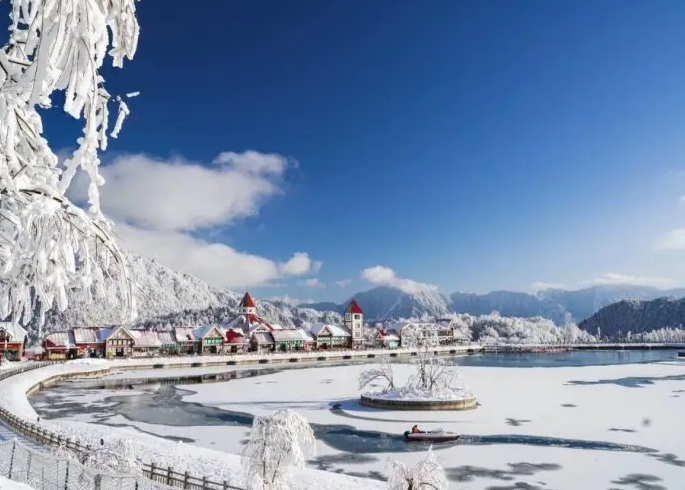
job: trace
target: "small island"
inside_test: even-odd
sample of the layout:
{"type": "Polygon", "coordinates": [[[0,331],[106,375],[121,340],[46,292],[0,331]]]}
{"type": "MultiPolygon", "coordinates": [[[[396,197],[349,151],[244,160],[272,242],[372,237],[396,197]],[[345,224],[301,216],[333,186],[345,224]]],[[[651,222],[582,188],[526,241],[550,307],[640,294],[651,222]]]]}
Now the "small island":
{"type": "Polygon", "coordinates": [[[414,328],[410,334],[409,344],[418,349],[415,363],[416,373],[411,375],[403,386],[396,386],[392,366],[386,358],[381,365],[364,371],[359,375],[359,389],[362,390],[372,382],[380,380],[387,382],[387,386],[379,392],[363,392],[360,397],[360,404],[367,407],[394,410],[464,410],[476,408],[477,404],[476,396],[466,387],[457,369],[447,365],[444,359],[435,358],[433,350],[438,344],[437,332],[428,328],[414,328]]]}

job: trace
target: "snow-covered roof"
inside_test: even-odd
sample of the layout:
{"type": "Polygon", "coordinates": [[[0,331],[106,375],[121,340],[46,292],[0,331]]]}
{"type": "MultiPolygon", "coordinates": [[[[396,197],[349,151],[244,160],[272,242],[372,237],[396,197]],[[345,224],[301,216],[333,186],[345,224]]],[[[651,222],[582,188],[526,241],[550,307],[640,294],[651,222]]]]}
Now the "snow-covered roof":
{"type": "Polygon", "coordinates": [[[98,338],[98,330],[93,328],[76,328],[72,330],[75,344],[92,344],[101,342],[98,338]]]}
{"type": "Polygon", "coordinates": [[[224,328],[240,328],[247,332],[252,332],[256,327],[262,326],[269,331],[279,328],[279,326],[273,326],[257,315],[253,314],[247,315],[239,315],[224,325],[224,328]]]}
{"type": "Polygon", "coordinates": [[[273,344],[274,342],[274,338],[270,332],[260,331],[253,333],[252,338],[259,344],[273,344]]]}
{"type": "Polygon", "coordinates": [[[223,336],[222,332],[215,326],[209,325],[202,325],[197,327],[193,330],[193,334],[194,338],[200,340],[214,331],[222,336],[223,336]]]}
{"type": "Polygon", "coordinates": [[[47,344],[48,341],[51,345],[48,348],[70,348],[74,346],[74,341],[73,334],[70,330],[69,332],[55,332],[48,335],[44,339],[47,344]]]}
{"type": "Polygon", "coordinates": [[[27,336],[27,332],[22,326],[12,322],[0,322],[0,329],[4,330],[9,336],[12,341],[17,342],[23,342],[27,336]]]}
{"type": "Polygon", "coordinates": [[[280,330],[274,330],[272,333],[273,339],[278,342],[279,341],[295,341],[300,340],[307,341],[311,341],[312,339],[308,334],[301,329],[282,329],[280,330]]]}
{"type": "Polygon", "coordinates": [[[156,331],[157,336],[162,345],[172,345],[176,344],[176,340],[173,332],[171,331],[156,331]]]}
{"type": "Polygon", "coordinates": [[[120,330],[122,330],[126,333],[132,336],[128,330],[120,326],[110,327],[98,329],[96,332],[97,339],[96,343],[101,343],[105,342],[112,336],[120,330]]]}
{"type": "Polygon", "coordinates": [[[194,327],[175,327],[174,330],[174,336],[177,342],[191,342],[195,341],[194,332],[194,327]]]}
{"type": "Polygon", "coordinates": [[[386,331],[386,333],[382,335],[383,340],[386,341],[400,341],[400,337],[396,334],[393,332],[386,331]]]}
{"type": "Polygon", "coordinates": [[[130,329],[129,332],[134,339],[134,347],[143,348],[158,348],[162,346],[162,343],[158,337],[157,332],[149,330],[138,330],[130,329]]]}
{"type": "Polygon", "coordinates": [[[337,325],[321,323],[316,323],[311,326],[311,333],[314,337],[318,337],[324,329],[328,330],[332,336],[337,337],[349,337],[351,336],[350,332],[343,328],[337,325]]]}

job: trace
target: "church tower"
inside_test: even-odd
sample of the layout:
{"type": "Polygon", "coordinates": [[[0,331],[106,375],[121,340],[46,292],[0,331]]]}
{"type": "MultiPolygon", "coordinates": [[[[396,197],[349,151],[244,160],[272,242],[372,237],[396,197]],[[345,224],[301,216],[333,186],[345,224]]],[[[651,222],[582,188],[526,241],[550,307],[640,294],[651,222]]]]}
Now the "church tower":
{"type": "Polygon", "coordinates": [[[246,292],[243,298],[239,304],[239,315],[256,315],[257,310],[254,302],[248,292],[246,292]]]}
{"type": "Polygon", "coordinates": [[[350,332],[352,336],[352,348],[363,346],[363,312],[356,300],[352,299],[345,311],[344,316],[344,325],[350,332]]]}

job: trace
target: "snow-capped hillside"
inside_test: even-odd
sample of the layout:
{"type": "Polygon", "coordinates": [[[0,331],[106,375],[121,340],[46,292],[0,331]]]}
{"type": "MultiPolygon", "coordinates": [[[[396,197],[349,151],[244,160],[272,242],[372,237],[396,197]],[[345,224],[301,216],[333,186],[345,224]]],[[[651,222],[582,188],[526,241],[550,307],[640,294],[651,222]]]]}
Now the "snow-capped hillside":
{"type": "MultiPolygon", "coordinates": [[[[242,294],[226,290],[220,290],[212,287],[196,277],[169,269],[153,259],[147,259],[131,254],[129,258],[129,272],[138,284],[137,302],[138,306],[138,318],[134,324],[141,326],[187,325],[200,322],[215,323],[229,320],[235,316],[236,308],[242,294]]],[[[112,301],[101,300],[92,304],[85,304],[74,298],[70,298],[69,306],[65,312],[59,313],[52,311],[48,313],[43,331],[48,332],[82,326],[97,326],[122,323],[122,319],[117,313],[112,301]]],[[[286,326],[298,325],[303,322],[310,323],[321,322],[338,323],[342,320],[339,314],[332,312],[322,312],[298,307],[286,302],[276,301],[257,301],[259,314],[268,321],[286,326]]],[[[32,338],[38,337],[39,333],[37,325],[33,324],[28,327],[32,338]]]]}
{"type": "MultiPolygon", "coordinates": [[[[397,289],[384,286],[380,286],[370,290],[355,294],[354,298],[361,307],[367,320],[374,320],[387,318],[436,317],[444,316],[451,311],[449,300],[443,294],[433,291],[425,291],[409,294],[397,289]]],[[[337,312],[342,312],[350,301],[347,301],[339,306],[329,302],[304,305],[300,306],[319,310],[330,310],[333,306],[337,312]]]]}
{"type": "MultiPolygon", "coordinates": [[[[533,294],[503,290],[482,294],[456,292],[451,294],[449,299],[437,292],[410,294],[388,287],[379,287],[353,295],[363,309],[367,319],[372,320],[387,318],[401,318],[433,316],[442,316],[450,312],[486,315],[496,310],[502,316],[528,318],[539,316],[550,320],[561,326],[569,322],[577,322],[592,315],[605,306],[623,300],[647,300],[668,296],[685,297],[685,289],[661,290],[650,286],[616,285],[601,285],[577,290],[549,289],[533,294]]],[[[300,305],[322,311],[327,310],[343,311],[349,301],[339,305],[328,302],[300,305]]]]}

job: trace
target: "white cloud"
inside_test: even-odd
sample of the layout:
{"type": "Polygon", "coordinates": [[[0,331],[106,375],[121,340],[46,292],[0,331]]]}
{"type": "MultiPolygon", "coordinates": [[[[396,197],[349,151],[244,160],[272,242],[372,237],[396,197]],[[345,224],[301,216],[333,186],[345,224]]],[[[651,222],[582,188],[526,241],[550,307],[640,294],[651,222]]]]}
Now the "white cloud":
{"type": "Polygon", "coordinates": [[[324,289],[327,286],[317,278],[309,278],[304,281],[303,285],[307,287],[316,288],[324,289]]]}
{"type": "Polygon", "coordinates": [[[654,250],[681,250],[685,249],[685,228],[678,229],[674,229],[658,238],[654,246],[654,250]]]}
{"type": "Polygon", "coordinates": [[[295,276],[318,272],[322,266],[322,262],[318,261],[312,261],[307,253],[296,252],[290,260],[284,264],[282,264],[280,269],[282,274],[295,276]]]}
{"type": "Polygon", "coordinates": [[[531,288],[535,291],[541,291],[547,289],[562,289],[566,286],[562,283],[548,282],[535,282],[531,284],[531,288]]]}
{"type": "MultiPolygon", "coordinates": [[[[257,215],[261,206],[272,196],[281,193],[278,178],[291,163],[288,159],[274,154],[265,155],[251,150],[241,154],[230,152],[220,154],[214,165],[207,167],[179,158],[168,162],[143,155],[131,155],[120,157],[101,169],[107,182],[101,191],[102,208],[106,215],[117,223],[114,231],[121,239],[123,248],[144,256],[153,257],[169,267],[195,275],[216,287],[245,287],[272,283],[281,278],[304,275],[316,272],[321,268],[321,262],[312,260],[306,252],[296,252],[284,263],[233,249],[226,245],[196,238],[190,232],[215,226],[229,225],[240,219],[257,215]]],[[[86,180],[82,175],[70,191],[70,197],[76,202],[85,202],[87,195],[86,180]]]]}
{"type": "MultiPolygon", "coordinates": [[[[282,192],[278,185],[278,178],[286,167],[289,160],[277,155],[262,155],[256,152],[246,152],[242,154],[230,153],[232,159],[222,158],[222,165],[204,166],[179,158],[166,161],[143,155],[129,155],[116,158],[111,164],[100,168],[106,183],[101,192],[101,206],[111,219],[147,229],[187,231],[215,225],[231,223],[238,219],[255,216],[267,199],[282,192]]],[[[87,198],[86,177],[82,172],[68,195],[75,201],[82,202],[87,198]]]]}
{"type": "Polygon", "coordinates": [[[388,286],[402,291],[409,294],[428,291],[436,291],[437,287],[430,284],[417,282],[409,279],[398,278],[393,269],[383,266],[378,265],[376,266],[367,268],[362,271],[361,277],[372,284],[388,286]]]}
{"type": "Polygon", "coordinates": [[[214,163],[230,167],[242,173],[258,175],[266,175],[270,174],[279,176],[284,173],[288,165],[297,166],[297,162],[291,159],[287,159],[280,155],[276,154],[265,154],[250,150],[243,153],[227,152],[222,152],[214,159],[214,163]]]}
{"type": "Polygon", "coordinates": [[[340,287],[343,288],[344,288],[351,284],[352,281],[349,279],[345,279],[341,280],[335,281],[335,284],[340,287]]]}
{"type": "Polygon", "coordinates": [[[584,285],[594,284],[597,285],[634,285],[651,286],[659,288],[666,288],[678,286],[679,282],[671,278],[652,276],[632,276],[610,272],[588,281],[583,281],[579,284],[584,285]]]}

